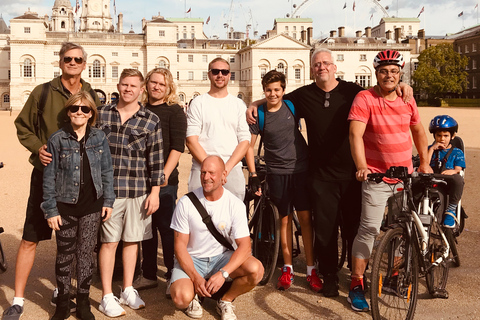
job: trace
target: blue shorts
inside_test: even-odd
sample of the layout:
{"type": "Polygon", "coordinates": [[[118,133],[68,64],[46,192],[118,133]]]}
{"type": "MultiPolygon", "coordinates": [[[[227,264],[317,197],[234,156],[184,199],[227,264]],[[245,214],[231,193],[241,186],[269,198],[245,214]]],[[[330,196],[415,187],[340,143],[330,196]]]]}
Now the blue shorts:
{"type": "MultiPolygon", "coordinates": [[[[193,262],[196,270],[204,279],[208,279],[216,273],[228,263],[234,251],[227,250],[221,254],[213,257],[205,258],[200,258],[192,257],[193,262]]],[[[170,284],[177,280],[185,278],[190,279],[190,278],[182,269],[177,259],[175,257],[170,284]]],[[[225,281],[233,281],[230,277],[225,281]]]]}
{"type": "Polygon", "coordinates": [[[268,186],[268,194],[278,210],[280,217],[284,217],[292,213],[292,206],[298,211],[312,210],[309,195],[308,172],[304,172],[287,175],[269,174],[268,173],[266,178],[268,186]]]}

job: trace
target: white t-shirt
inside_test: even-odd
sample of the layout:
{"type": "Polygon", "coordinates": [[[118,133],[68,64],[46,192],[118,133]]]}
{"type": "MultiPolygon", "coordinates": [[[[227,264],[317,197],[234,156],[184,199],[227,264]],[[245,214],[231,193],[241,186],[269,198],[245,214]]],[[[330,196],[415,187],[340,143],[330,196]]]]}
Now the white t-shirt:
{"type": "MultiPolygon", "coordinates": [[[[186,195],[179,200],[172,218],[171,228],[176,231],[185,234],[189,234],[189,241],[187,247],[187,251],[191,256],[199,258],[212,257],[220,254],[227,250],[223,245],[218,242],[210,232],[202,219],[201,215],[186,195]]],[[[213,201],[208,201],[203,194],[203,189],[199,188],[193,191],[210,216],[214,225],[217,229],[233,246],[236,249],[235,239],[237,239],[250,236],[246,214],[245,204],[225,188],[222,196],[219,200],[213,201]]]]}
{"type": "MultiPolygon", "coordinates": [[[[207,155],[218,155],[226,162],[230,158],[238,144],[243,141],[250,141],[251,137],[245,115],[246,109],[245,103],[241,100],[233,95],[229,94],[224,98],[215,98],[206,93],[195,98],[191,103],[187,111],[187,129],[186,136],[199,136],[199,143],[205,151],[207,155]]],[[[192,169],[200,170],[200,164],[193,159],[192,169]]]]}

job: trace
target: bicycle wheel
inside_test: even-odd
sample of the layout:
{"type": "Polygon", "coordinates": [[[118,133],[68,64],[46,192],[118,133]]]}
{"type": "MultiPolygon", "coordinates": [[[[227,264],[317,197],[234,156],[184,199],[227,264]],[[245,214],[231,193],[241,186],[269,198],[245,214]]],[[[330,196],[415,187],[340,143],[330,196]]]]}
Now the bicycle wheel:
{"type": "Polygon", "coordinates": [[[337,271],[341,270],[342,269],[346,259],[347,250],[347,246],[346,239],[343,239],[340,225],[338,228],[338,233],[337,237],[338,241],[337,248],[338,246],[338,256],[337,271]]]}
{"type": "Polygon", "coordinates": [[[2,273],[6,271],[7,269],[7,264],[5,256],[1,242],[0,243],[0,273],[2,273]]]}
{"type": "Polygon", "coordinates": [[[429,246],[428,253],[425,257],[425,266],[429,269],[426,274],[426,283],[430,294],[435,297],[440,297],[447,298],[446,285],[447,284],[449,268],[448,263],[448,259],[443,259],[440,264],[434,267],[431,267],[432,263],[443,255],[446,249],[444,242],[439,229],[441,227],[435,222],[431,227],[429,238],[429,246]]]}
{"type": "Polygon", "coordinates": [[[265,271],[262,279],[259,285],[264,285],[269,282],[272,277],[275,270],[278,257],[280,242],[280,223],[278,211],[275,205],[268,200],[256,210],[260,210],[257,222],[253,228],[253,255],[262,262],[265,271]]]}
{"type": "Polygon", "coordinates": [[[371,306],[373,319],[413,319],[416,307],[418,288],[418,256],[411,244],[407,245],[402,227],[388,230],[380,241],[374,257],[371,278],[371,306]]]}
{"type": "Polygon", "coordinates": [[[448,242],[450,246],[449,261],[452,261],[455,267],[459,267],[461,264],[457,248],[457,240],[453,233],[453,230],[449,228],[444,228],[444,232],[448,242]]]}

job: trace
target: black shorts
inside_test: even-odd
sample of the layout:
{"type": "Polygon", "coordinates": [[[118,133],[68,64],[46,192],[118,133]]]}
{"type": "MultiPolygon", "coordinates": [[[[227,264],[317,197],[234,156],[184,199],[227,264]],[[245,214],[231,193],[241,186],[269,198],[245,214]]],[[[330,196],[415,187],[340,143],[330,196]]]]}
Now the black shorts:
{"type": "Polygon", "coordinates": [[[22,239],[32,242],[37,242],[51,239],[52,235],[52,230],[48,225],[48,223],[44,216],[44,214],[39,205],[43,202],[43,172],[34,168],[31,175],[30,192],[27,205],[26,216],[22,239]]]}
{"type": "Polygon", "coordinates": [[[270,198],[277,208],[281,217],[289,215],[292,211],[293,207],[298,211],[310,210],[311,206],[308,189],[308,176],[307,172],[293,174],[287,175],[267,174],[268,194],[270,198]]]}

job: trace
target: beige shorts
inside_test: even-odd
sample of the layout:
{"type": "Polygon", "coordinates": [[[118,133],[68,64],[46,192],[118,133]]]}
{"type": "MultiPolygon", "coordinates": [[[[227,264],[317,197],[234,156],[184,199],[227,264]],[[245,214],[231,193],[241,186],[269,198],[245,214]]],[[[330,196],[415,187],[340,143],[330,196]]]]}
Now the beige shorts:
{"type": "Polygon", "coordinates": [[[147,210],[144,209],[144,204],[147,194],[136,198],[121,198],[115,200],[111,217],[106,221],[102,223],[100,239],[102,243],[109,242],[118,242],[121,240],[125,242],[138,242],[152,238],[152,216],[147,216],[146,214],[147,210]]]}

